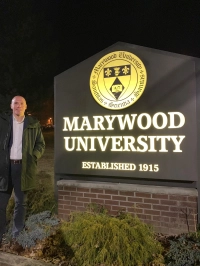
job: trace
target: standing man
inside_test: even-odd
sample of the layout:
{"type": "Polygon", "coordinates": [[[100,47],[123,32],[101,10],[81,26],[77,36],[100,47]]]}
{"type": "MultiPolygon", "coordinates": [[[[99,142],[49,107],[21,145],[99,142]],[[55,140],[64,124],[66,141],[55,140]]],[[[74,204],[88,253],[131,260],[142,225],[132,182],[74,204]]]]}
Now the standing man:
{"type": "Polygon", "coordinates": [[[24,228],[26,209],[27,191],[31,189],[35,188],[36,180],[37,161],[42,155],[45,148],[45,144],[39,121],[35,118],[30,116],[25,116],[25,111],[27,108],[26,100],[21,96],[15,96],[12,100],[11,105],[12,113],[10,114],[6,113],[0,114],[0,246],[2,241],[2,237],[5,232],[6,226],[6,208],[13,189],[14,189],[15,201],[15,207],[14,211],[12,235],[14,242],[15,239],[24,228]]]}

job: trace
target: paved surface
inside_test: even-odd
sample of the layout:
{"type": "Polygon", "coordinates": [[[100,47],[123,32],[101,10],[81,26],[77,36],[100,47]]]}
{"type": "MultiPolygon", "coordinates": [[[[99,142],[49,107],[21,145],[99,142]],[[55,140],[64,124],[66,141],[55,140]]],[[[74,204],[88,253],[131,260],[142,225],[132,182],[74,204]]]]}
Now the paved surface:
{"type": "Polygon", "coordinates": [[[8,253],[7,253],[0,251],[0,266],[50,266],[54,265],[55,266],[54,264],[44,262],[20,256],[8,253]]]}

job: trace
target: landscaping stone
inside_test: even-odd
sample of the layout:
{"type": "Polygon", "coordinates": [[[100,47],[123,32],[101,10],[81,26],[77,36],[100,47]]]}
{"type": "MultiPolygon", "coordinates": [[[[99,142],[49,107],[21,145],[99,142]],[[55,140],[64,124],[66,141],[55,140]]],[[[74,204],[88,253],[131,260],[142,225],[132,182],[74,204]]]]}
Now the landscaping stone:
{"type": "Polygon", "coordinates": [[[55,265],[50,263],[49,263],[28,258],[17,255],[12,254],[8,253],[7,253],[0,251],[0,266],[20,266],[50,266],[55,265]]]}

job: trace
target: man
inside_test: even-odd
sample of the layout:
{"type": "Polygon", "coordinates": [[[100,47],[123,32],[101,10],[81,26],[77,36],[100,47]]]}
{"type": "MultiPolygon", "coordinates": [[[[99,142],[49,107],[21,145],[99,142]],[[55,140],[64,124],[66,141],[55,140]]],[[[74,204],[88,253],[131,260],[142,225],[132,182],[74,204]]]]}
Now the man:
{"type": "Polygon", "coordinates": [[[25,116],[25,111],[27,108],[26,100],[21,96],[15,96],[12,100],[11,105],[12,113],[10,114],[6,113],[0,114],[0,245],[2,241],[2,237],[5,232],[6,226],[6,208],[13,189],[14,189],[15,201],[12,235],[14,241],[24,227],[26,208],[27,191],[34,188],[36,183],[36,175],[37,161],[42,155],[45,148],[45,144],[39,121],[35,118],[30,116],[25,116]]]}

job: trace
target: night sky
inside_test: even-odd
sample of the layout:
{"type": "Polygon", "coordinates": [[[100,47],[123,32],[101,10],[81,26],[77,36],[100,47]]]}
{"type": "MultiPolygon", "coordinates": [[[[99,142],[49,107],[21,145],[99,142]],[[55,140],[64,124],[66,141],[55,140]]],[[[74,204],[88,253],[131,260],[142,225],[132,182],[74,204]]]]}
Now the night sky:
{"type": "MultiPolygon", "coordinates": [[[[39,95],[47,95],[48,88],[53,87],[53,80],[55,76],[82,61],[119,41],[132,44],[198,57],[200,58],[200,0],[0,0],[0,72],[1,78],[0,95],[7,93],[13,89],[17,92],[31,99],[38,99],[39,97],[35,92],[37,91],[39,95]]],[[[2,104],[4,103],[6,99],[2,99],[2,104]]]]}
{"type": "Polygon", "coordinates": [[[59,44],[59,71],[63,71],[115,43],[119,41],[182,54],[200,57],[200,1],[184,0],[112,0],[56,0],[52,1],[43,1],[39,8],[44,9],[47,17],[52,24],[54,29],[54,36],[57,40],[59,44]]]}

